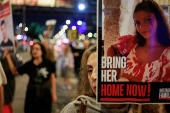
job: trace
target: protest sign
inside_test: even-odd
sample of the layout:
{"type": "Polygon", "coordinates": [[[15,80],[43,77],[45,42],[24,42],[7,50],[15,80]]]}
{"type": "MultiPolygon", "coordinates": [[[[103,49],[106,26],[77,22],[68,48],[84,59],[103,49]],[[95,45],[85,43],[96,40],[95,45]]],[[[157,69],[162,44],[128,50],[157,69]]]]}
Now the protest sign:
{"type": "Polygon", "coordinates": [[[13,28],[12,13],[10,1],[5,2],[4,4],[0,5],[0,38],[1,36],[0,41],[0,51],[3,52],[4,52],[5,49],[8,48],[10,52],[14,52],[14,37],[13,28]]]}
{"type": "Polygon", "coordinates": [[[169,26],[163,11],[159,5],[154,1],[128,0],[100,0],[97,2],[98,8],[97,19],[98,45],[98,67],[97,90],[97,102],[102,103],[170,103],[170,61],[169,57],[170,53],[170,39],[169,26]],[[163,24],[160,24],[160,20],[163,24]],[[161,27],[164,26],[164,28],[161,27]]]}

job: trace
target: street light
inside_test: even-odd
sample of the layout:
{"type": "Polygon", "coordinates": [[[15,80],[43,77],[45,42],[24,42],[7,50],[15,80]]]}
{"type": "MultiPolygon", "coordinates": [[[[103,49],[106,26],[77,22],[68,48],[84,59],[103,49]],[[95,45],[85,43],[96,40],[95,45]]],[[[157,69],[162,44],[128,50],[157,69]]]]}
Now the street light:
{"type": "Polygon", "coordinates": [[[31,47],[32,46],[34,45],[34,41],[30,41],[29,43],[31,47]]]}
{"type": "Polygon", "coordinates": [[[72,22],[70,20],[66,20],[66,24],[68,25],[72,22]]]}
{"type": "Polygon", "coordinates": [[[78,8],[80,9],[78,10],[84,10],[85,9],[85,5],[83,4],[79,4],[78,8]]]}
{"type": "Polygon", "coordinates": [[[28,27],[25,27],[24,30],[27,31],[28,31],[28,27]]]}
{"type": "Polygon", "coordinates": [[[20,22],[19,27],[22,27],[22,23],[21,24],[20,22]]]}
{"type": "Polygon", "coordinates": [[[88,33],[88,37],[92,37],[93,34],[90,32],[88,33]]]}
{"type": "Polygon", "coordinates": [[[76,30],[76,26],[72,26],[72,30],[76,30]]]}
{"type": "Polygon", "coordinates": [[[82,25],[82,21],[78,20],[80,21],[77,21],[78,26],[79,25],[82,25]]]}

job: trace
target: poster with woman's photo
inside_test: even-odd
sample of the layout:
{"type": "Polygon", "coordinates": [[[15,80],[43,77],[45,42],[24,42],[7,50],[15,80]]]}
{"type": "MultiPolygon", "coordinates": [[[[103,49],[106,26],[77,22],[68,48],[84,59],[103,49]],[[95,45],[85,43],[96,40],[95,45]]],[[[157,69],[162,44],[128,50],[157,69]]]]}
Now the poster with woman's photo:
{"type": "Polygon", "coordinates": [[[4,52],[5,49],[8,48],[10,52],[14,52],[14,37],[13,28],[12,13],[10,1],[8,1],[6,2],[1,5],[0,6],[0,52],[4,52]]]}
{"type": "MultiPolygon", "coordinates": [[[[97,3],[98,8],[97,16],[98,48],[98,67],[97,90],[97,102],[102,103],[162,103],[166,103],[170,102],[170,26],[166,14],[163,9],[159,2],[155,0],[99,0],[97,3]]],[[[168,4],[166,0],[162,3],[168,4]]]]}

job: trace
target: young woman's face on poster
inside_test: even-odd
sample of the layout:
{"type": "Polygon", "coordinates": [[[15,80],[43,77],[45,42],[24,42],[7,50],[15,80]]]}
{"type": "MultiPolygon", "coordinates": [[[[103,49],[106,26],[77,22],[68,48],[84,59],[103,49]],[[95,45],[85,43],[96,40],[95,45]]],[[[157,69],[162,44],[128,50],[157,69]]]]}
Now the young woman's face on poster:
{"type": "Polygon", "coordinates": [[[134,13],[134,21],[137,31],[146,39],[148,39],[152,37],[156,37],[157,25],[157,21],[155,15],[153,13],[147,12],[140,10],[142,11],[137,11],[139,12],[134,13]]]}
{"type": "Polygon", "coordinates": [[[97,80],[96,82],[97,76],[97,52],[93,52],[93,54],[92,52],[88,58],[87,63],[87,65],[88,79],[92,90],[95,95],[96,95],[96,93],[97,85],[96,87],[97,83],[96,84],[97,80]]]}
{"type": "Polygon", "coordinates": [[[35,44],[34,46],[33,44],[32,52],[32,56],[35,58],[42,57],[42,53],[41,46],[37,44],[35,44]]]}

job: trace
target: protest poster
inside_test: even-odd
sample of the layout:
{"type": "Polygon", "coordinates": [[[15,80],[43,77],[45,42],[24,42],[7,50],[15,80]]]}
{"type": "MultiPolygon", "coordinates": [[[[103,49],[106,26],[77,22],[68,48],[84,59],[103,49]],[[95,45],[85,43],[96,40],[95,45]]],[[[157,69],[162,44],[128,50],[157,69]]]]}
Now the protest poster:
{"type": "Polygon", "coordinates": [[[4,52],[5,49],[8,48],[10,52],[14,52],[14,40],[13,25],[12,14],[11,5],[10,1],[8,1],[6,2],[1,5],[0,6],[0,52],[4,52]]]}
{"type": "Polygon", "coordinates": [[[51,38],[52,38],[55,27],[57,20],[53,19],[49,19],[51,20],[47,20],[45,24],[46,26],[46,28],[43,34],[43,37],[48,39],[51,38]]]}
{"type": "Polygon", "coordinates": [[[70,39],[76,39],[78,36],[78,30],[74,30],[68,29],[67,32],[67,38],[70,39]]]}
{"type": "Polygon", "coordinates": [[[149,0],[145,3],[141,0],[99,0],[97,3],[97,10],[98,8],[97,17],[98,49],[98,67],[97,90],[97,102],[102,103],[166,103],[170,102],[170,49],[170,41],[169,26],[163,11],[160,5],[153,0],[149,0]],[[141,46],[141,39],[139,39],[139,35],[145,40],[141,46]],[[160,25],[160,21],[164,23],[164,25],[161,23],[160,25]],[[151,5],[146,5],[149,3],[151,5]],[[161,27],[164,26],[164,28],[161,27]]]}

